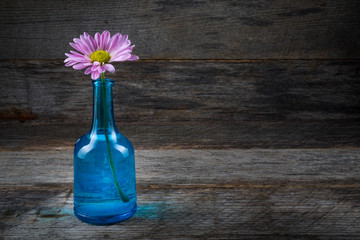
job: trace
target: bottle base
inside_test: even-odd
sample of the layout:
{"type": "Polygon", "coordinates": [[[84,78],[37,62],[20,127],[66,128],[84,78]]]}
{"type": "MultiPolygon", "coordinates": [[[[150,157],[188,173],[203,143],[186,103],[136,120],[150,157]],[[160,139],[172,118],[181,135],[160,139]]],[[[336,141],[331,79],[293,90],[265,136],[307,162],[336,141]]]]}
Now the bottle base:
{"type": "Polygon", "coordinates": [[[128,219],[134,215],[137,209],[137,205],[135,203],[135,206],[129,211],[121,214],[108,216],[90,216],[85,214],[81,214],[79,211],[78,213],[74,207],[74,213],[77,218],[82,221],[90,224],[97,225],[108,225],[113,224],[124,221],[128,219]]]}

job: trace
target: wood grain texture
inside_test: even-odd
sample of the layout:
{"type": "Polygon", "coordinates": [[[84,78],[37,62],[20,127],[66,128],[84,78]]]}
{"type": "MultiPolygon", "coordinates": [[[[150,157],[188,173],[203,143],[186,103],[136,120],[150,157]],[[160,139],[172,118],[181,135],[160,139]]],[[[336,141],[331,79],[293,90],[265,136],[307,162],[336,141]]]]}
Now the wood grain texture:
{"type": "MultiPolygon", "coordinates": [[[[358,120],[344,120],[336,121],[291,121],[269,122],[255,121],[221,123],[223,122],[174,122],[152,123],[116,122],[120,132],[129,138],[136,149],[222,149],[239,148],[243,149],[256,148],[284,149],[289,148],[319,148],[342,147],[360,147],[360,129],[358,120]]],[[[78,138],[89,131],[91,123],[81,124],[62,122],[42,122],[34,121],[22,123],[14,121],[0,123],[1,132],[0,139],[0,151],[10,150],[14,151],[31,150],[41,150],[54,148],[73,147],[78,138]]]]}
{"type": "MultiPolygon", "coordinates": [[[[252,61],[248,62],[198,61],[143,61],[119,64],[117,73],[107,75],[115,80],[114,91],[114,109],[117,120],[123,122],[169,122],[174,121],[203,122],[272,121],[360,119],[360,61],[296,61],[252,61]]],[[[90,122],[92,115],[92,86],[89,77],[70,68],[65,68],[61,61],[4,61],[0,62],[3,79],[1,86],[2,94],[0,100],[0,118],[4,119],[27,120],[36,119],[40,120],[51,119],[74,122],[90,122]]]]}
{"type": "Polygon", "coordinates": [[[229,1],[193,0],[180,1],[144,0],[102,1],[100,5],[96,0],[69,1],[23,0],[3,0],[0,4],[0,41],[0,59],[54,59],[65,58],[64,53],[70,50],[68,43],[85,31],[91,34],[106,29],[112,32],[121,32],[129,35],[132,42],[136,44],[135,53],[142,59],[315,59],[359,59],[360,53],[360,29],[359,1],[353,0],[339,1],[335,0],[321,1],[312,0],[298,1],[281,0],[273,1],[260,0],[242,1],[233,0],[229,1]]]}
{"type": "MultiPolygon", "coordinates": [[[[258,186],[278,186],[290,184],[299,184],[298,188],[316,183],[328,186],[334,184],[358,184],[360,173],[360,148],[347,149],[336,148],[332,149],[251,149],[245,150],[241,149],[221,150],[135,150],[137,185],[141,188],[172,188],[173,186],[187,188],[206,186],[217,187],[240,187],[248,185],[255,187],[258,182],[258,186]]],[[[0,181],[3,186],[48,186],[65,183],[70,185],[73,180],[73,148],[54,148],[44,151],[8,151],[0,152],[1,162],[0,170],[1,174],[0,181]]]]}
{"type": "Polygon", "coordinates": [[[334,239],[360,240],[360,49],[360,2],[355,0],[329,1],[203,0],[166,1],[158,0],[86,1],[4,0],[0,2],[0,69],[2,73],[0,103],[0,239],[245,239],[334,239]],[[133,218],[115,225],[102,227],[85,224],[76,219],[73,214],[72,189],[73,173],[72,152],[75,141],[90,128],[92,113],[92,88],[90,78],[77,71],[64,67],[62,60],[70,49],[69,42],[85,31],[91,34],[105,30],[127,34],[136,46],[134,53],[144,60],[117,64],[116,75],[107,75],[115,80],[114,95],[115,116],[120,130],[135,146],[138,199],[139,208],[133,218]]]}
{"type": "Polygon", "coordinates": [[[359,210],[356,204],[359,194],[354,187],[344,187],[340,189],[310,187],[305,189],[268,188],[264,189],[244,188],[234,188],[230,190],[225,188],[165,189],[139,189],[139,208],[133,217],[127,221],[119,224],[104,227],[94,226],[83,223],[76,219],[72,212],[72,196],[71,187],[66,186],[62,188],[49,187],[0,189],[2,213],[1,217],[2,235],[4,239],[47,239],[51,237],[59,239],[278,239],[282,240],[295,239],[336,239],[355,240],[359,238],[360,234],[359,222],[360,216],[359,210]]]}
{"type": "Polygon", "coordinates": [[[21,152],[1,152],[0,177],[0,226],[1,236],[5,239],[46,239],[50,237],[62,239],[242,239],[359,239],[360,233],[359,190],[359,150],[331,149],[314,150],[304,149],[288,150],[223,150],[199,151],[201,150],[136,151],[137,163],[138,200],[139,208],[133,218],[119,224],[103,227],[88,225],[77,220],[72,213],[72,175],[71,150],[61,150],[21,152]]]}

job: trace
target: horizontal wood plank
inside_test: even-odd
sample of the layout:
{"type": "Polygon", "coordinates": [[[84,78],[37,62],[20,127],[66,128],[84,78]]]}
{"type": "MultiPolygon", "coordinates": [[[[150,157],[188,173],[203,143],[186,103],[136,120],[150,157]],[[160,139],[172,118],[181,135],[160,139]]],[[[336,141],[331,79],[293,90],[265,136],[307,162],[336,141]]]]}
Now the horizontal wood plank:
{"type": "MultiPolygon", "coordinates": [[[[338,121],[291,121],[269,122],[255,121],[222,123],[224,122],[200,122],[196,123],[186,122],[141,123],[135,122],[117,122],[120,132],[130,139],[136,149],[196,149],[263,148],[277,149],[296,148],[319,148],[342,147],[360,147],[360,129],[358,120],[340,120],[338,121]]],[[[91,122],[80,124],[64,122],[42,122],[34,121],[21,123],[17,121],[0,122],[1,133],[0,138],[0,151],[38,150],[67,147],[73,147],[78,138],[89,131],[91,122]]]]}
{"type": "MultiPolygon", "coordinates": [[[[334,148],[336,149],[252,149],[244,150],[240,149],[224,150],[135,150],[136,161],[137,183],[140,188],[165,188],[179,187],[187,188],[213,186],[233,187],[252,186],[276,186],[284,185],[288,183],[310,185],[316,182],[328,186],[338,181],[339,185],[344,184],[356,184],[360,175],[360,148],[348,149],[334,148]]],[[[1,152],[0,181],[3,186],[53,186],[64,183],[73,183],[73,148],[54,148],[46,151],[25,151],[13,152],[9,151],[1,152]]]]}
{"type": "Polygon", "coordinates": [[[216,150],[206,151],[200,150],[136,151],[138,194],[138,210],[132,218],[119,224],[103,227],[88,225],[77,220],[73,214],[72,173],[71,150],[58,150],[49,151],[9,152],[1,152],[0,179],[0,234],[5,239],[46,239],[50,236],[61,239],[135,239],[139,238],[166,239],[303,239],[358,239],[360,234],[359,183],[359,149],[332,149],[314,150],[308,149],[288,150],[216,150]]]}
{"type": "MultiPolygon", "coordinates": [[[[169,122],[176,121],[199,122],[273,121],[360,119],[360,61],[252,61],[248,62],[204,61],[141,61],[139,62],[123,63],[116,66],[119,70],[114,74],[107,75],[115,81],[114,90],[114,109],[117,120],[123,122],[169,122]]],[[[0,119],[29,120],[56,119],[66,121],[87,123],[91,121],[92,113],[92,90],[91,79],[80,71],[64,67],[63,62],[54,60],[40,61],[0,61],[2,76],[0,104],[0,119]]]]}
{"type": "Polygon", "coordinates": [[[132,218],[119,224],[104,227],[94,226],[80,222],[73,214],[72,195],[71,188],[55,189],[45,187],[28,189],[19,188],[7,189],[0,189],[1,223],[3,239],[48,239],[49,236],[60,239],[193,239],[275,239],[279,240],[298,239],[336,239],[355,240],[359,238],[360,232],[360,214],[356,201],[360,196],[356,188],[350,187],[339,189],[317,188],[299,189],[269,188],[265,189],[243,188],[234,188],[230,190],[221,188],[185,189],[143,189],[139,190],[138,209],[132,218]]]}
{"type": "Polygon", "coordinates": [[[300,1],[291,1],[283,0],[275,1],[257,0],[251,1],[223,0],[219,1],[201,0],[175,1],[141,0],[113,1],[109,0],[97,1],[71,1],[21,0],[3,0],[0,4],[0,41],[0,59],[54,59],[65,58],[64,53],[70,50],[68,43],[85,31],[91,34],[107,29],[114,33],[119,31],[129,35],[136,47],[134,52],[142,59],[315,59],[359,59],[360,53],[360,29],[359,1],[353,0],[339,1],[335,0],[321,1],[310,0],[300,1]]]}

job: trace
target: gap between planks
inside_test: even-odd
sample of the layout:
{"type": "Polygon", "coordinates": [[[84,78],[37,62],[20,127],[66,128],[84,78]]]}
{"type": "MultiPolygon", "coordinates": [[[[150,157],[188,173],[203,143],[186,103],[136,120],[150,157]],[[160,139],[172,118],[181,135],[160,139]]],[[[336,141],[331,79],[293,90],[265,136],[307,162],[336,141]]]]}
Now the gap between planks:
{"type": "MultiPolygon", "coordinates": [[[[282,183],[281,182],[268,184],[266,183],[251,183],[251,182],[235,184],[145,184],[137,183],[137,190],[144,190],[159,189],[157,190],[165,189],[163,190],[170,189],[280,189],[278,188],[285,189],[335,189],[356,188],[360,188],[360,183],[347,183],[340,181],[332,181],[335,183],[308,182],[299,183],[299,182],[291,183],[293,182],[282,183]]],[[[6,184],[0,187],[0,191],[7,191],[11,189],[14,190],[37,190],[45,189],[58,190],[68,190],[73,188],[73,183],[36,183],[29,185],[20,185],[6,184]]]]}
{"type": "MultiPolygon", "coordinates": [[[[360,57],[359,59],[336,59],[308,58],[310,59],[305,58],[291,59],[292,58],[286,59],[269,58],[267,59],[140,59],[134,62],[219,62],[242,63],[253,63],[260,62],[258,63],[269,62],[285,62],[308,61],[331,61],[335,62],[338,61],[349,62],[353,62],[360,61],[360,57]]],[[[0,62],[15,62],[19,61],[26,62],[37,62],[60,61],[64,61],[65,56],[64,59],[57,59],[59,58],[53,59],[0,59],[0,62]]]]}

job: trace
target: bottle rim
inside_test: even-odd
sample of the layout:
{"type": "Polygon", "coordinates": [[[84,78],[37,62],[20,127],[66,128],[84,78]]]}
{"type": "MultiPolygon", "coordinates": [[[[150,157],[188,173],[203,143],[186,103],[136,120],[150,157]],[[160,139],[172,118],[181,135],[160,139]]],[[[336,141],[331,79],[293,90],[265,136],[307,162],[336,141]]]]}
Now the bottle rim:
{"type": "MultiPolygon", "coordinates": [[[[103,82],[101,78],[99,78],[95,80],[92,80],[92,84],[95,86],[97,86],[103,82]]],[[[114,83],[115,82],[111,79],[107,78],[105,78],[105,81],[106,85],[113,85],[114,83]]]]}

